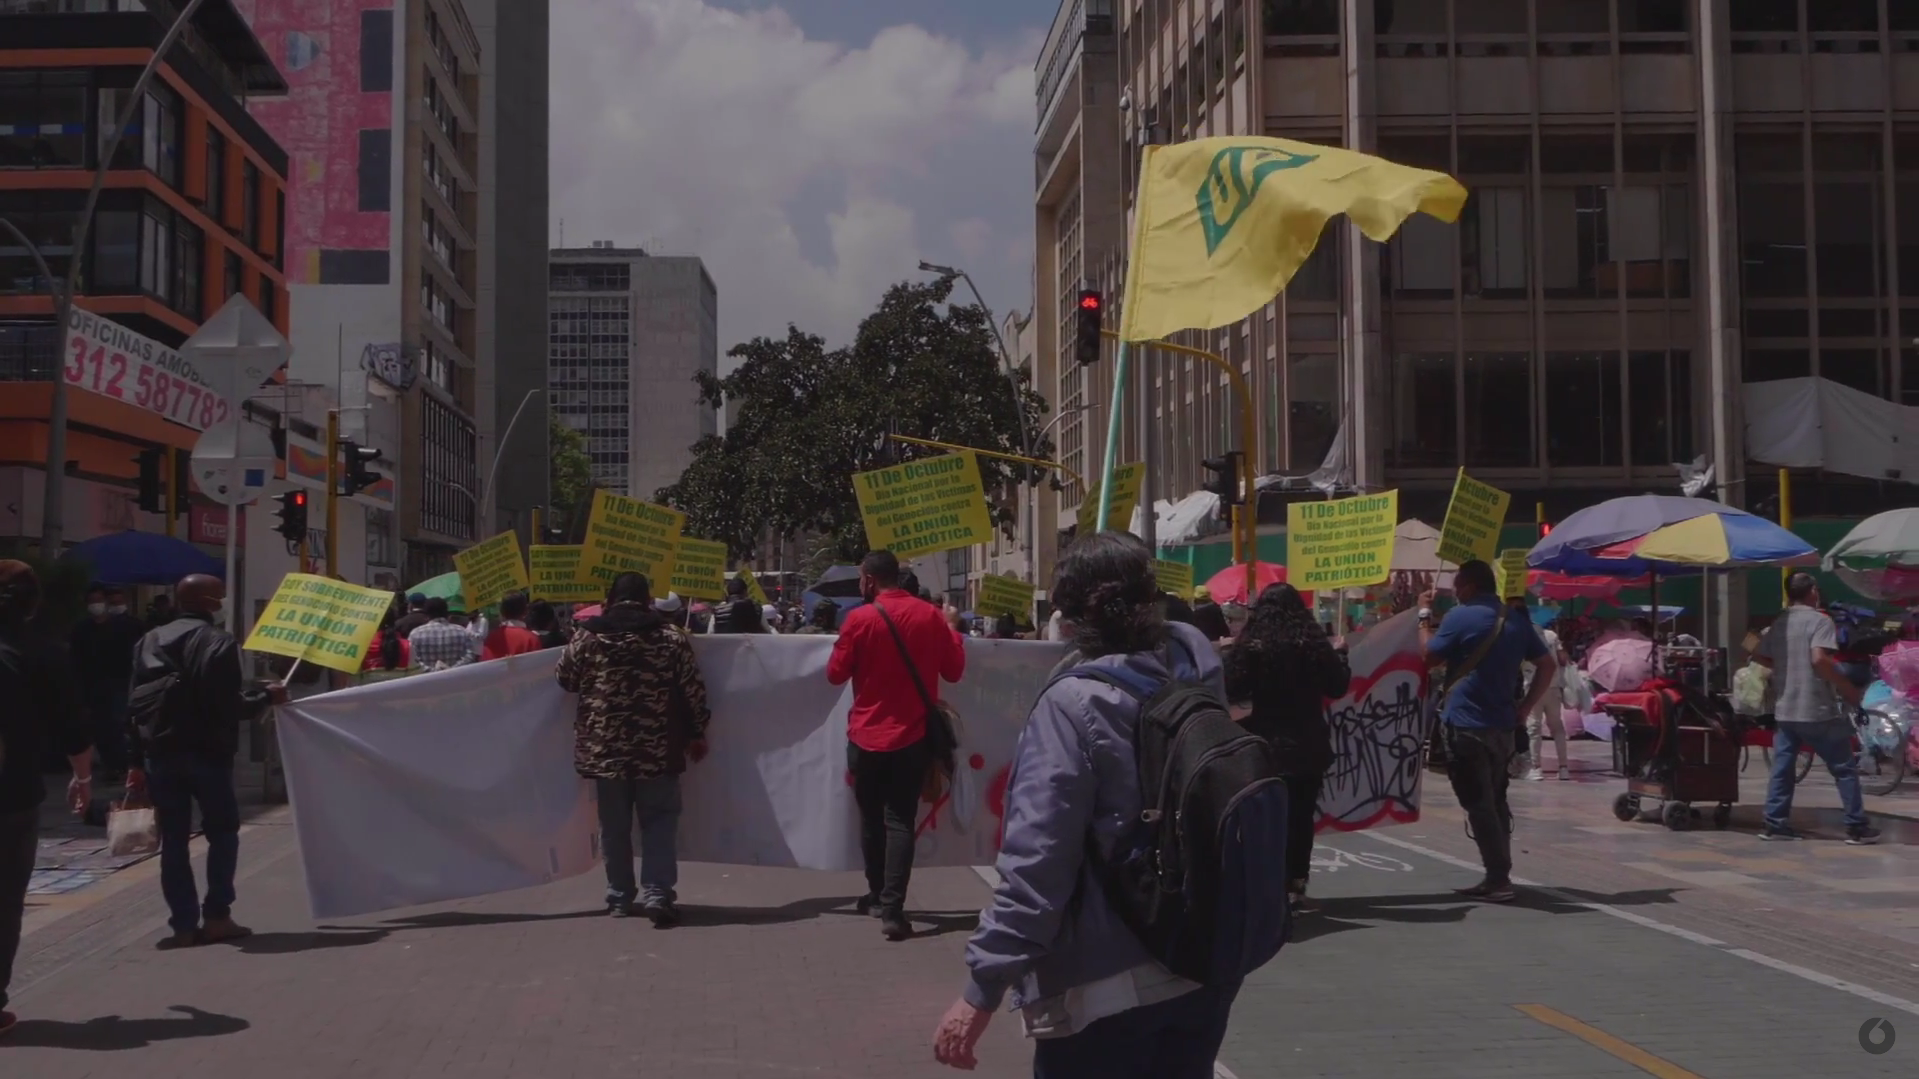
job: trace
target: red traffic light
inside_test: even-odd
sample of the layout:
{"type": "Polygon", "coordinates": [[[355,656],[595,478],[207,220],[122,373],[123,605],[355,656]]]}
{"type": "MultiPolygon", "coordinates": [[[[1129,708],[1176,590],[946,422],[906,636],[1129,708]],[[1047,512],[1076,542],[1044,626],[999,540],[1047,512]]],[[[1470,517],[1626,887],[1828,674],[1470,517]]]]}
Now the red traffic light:
{"type": "Polygon", "coordinates": [[[1101,299],[1098,293],[1088,293],[1081,294],[1079,304],[1082,309],[1093,311],[1099,310],[1101,306],[1101,299]]]}
{"type": "Polygon", "coordinates": [[[307,502],[307,494],[303,491],[290,492],[290,504],[299,507],[304,507],[307,502]]]}
{"type": "Polygon", "coordinates": [[[1553,526],[1549,523],[1545,522],[1539,522],[1539,534],[1541,538],[1548,536],[1552,531],[1553,526]]]}

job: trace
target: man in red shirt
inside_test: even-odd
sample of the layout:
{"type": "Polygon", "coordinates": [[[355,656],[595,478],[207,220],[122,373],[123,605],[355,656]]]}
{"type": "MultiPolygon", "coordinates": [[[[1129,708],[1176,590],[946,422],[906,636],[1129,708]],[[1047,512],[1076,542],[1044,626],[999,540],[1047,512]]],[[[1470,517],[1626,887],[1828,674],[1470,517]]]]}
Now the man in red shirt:
{"type": "Polygon", "coordinates": [[[480,660],[486,661],[540,651],[542,647],[538,634],[528,628],[524,622],[529,604],[528,596],[523,592],[512,592],[502,599],[500,605],[501,622],[485,636],[480,660]]]}
{"type": "Polygon", "coordinates": [[[949,628],[938,609],[899,589],[900,566],[891,551],[870,552],[861,564],[861,591],[866,603],[846,614],[829,660],[828,679],[834,685],[853,682],[853,701],[848,718],[848,763],[861,822],[861,846],[869,893],[858,902],[861,913],[879,913],[886,938],[895,941],[907,939],[913,931],[903,912],[914,852],[917,808],[927,771],[933,762],[927,736],[929,701],[937,703],[940,681],[958,682],[965,671],[963,640],[949,628]]]}

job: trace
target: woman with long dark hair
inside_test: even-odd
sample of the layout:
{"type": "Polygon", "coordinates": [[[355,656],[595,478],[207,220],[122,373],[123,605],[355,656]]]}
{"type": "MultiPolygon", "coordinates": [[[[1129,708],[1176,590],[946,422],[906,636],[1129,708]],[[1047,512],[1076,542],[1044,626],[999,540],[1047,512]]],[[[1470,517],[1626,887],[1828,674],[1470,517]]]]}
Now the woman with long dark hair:
{"type": "Polygon", "coordinates": [[[1250,702],[1253,710],[1242,726],[1268,740],[1276,750],[1289,792],[1287,871],[1296,910],[1311,911],[1304,898],[1310,870],[1318,801],[1325,773],[1335,760],[1325,702],[1346,694],[1351,677],[1347,658],[1335,647],[1296,589],[1284,583],[1267,586],[1251,609],[1247,623],[1225,658],[1228,699],[1237,703],[1250,702]]]}

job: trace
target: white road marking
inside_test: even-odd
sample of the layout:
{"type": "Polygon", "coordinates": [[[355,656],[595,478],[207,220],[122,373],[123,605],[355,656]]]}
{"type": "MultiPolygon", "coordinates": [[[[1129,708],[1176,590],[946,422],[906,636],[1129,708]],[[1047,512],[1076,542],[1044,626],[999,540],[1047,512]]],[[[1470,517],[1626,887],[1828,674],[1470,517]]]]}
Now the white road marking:
{"type": "MultiPolygon", "coordinates": [[[[1581,899],[1559,890],[1528,879],[1513,877],[1514,883],[1552,897],[1560,902],[1605,914],[1638,926],[1683,939],[1865,1000],[1919,1016],[1919,1003],[1878,991],[1746,949],[1733,947],[1723,941],[1604,903],[1581,899]]],[[[1474,872],[1483,872],[1483,866],[1414,843],[1377,832],[1367,832],[1368,838],[1419,854],[1442,863],[1474,872]]]]}

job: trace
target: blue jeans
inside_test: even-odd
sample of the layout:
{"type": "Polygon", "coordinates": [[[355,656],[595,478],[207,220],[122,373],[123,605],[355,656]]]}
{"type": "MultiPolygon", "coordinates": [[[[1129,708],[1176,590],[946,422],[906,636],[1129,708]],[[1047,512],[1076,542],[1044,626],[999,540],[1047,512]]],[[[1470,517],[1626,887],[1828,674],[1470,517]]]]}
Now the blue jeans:
{"type": "Polygon", "coordinates": [[[599,779],[595,781],[609,904],[631,904],[638,898],[644,906],[675,902],[677,878],[677,827],[682,807],[679,775],[668,775],[647,779],[599,779]],[[640,830],[640,884],[635,883],[632,835],[636,819],[640,830]]]}
{"type": "Polygon", "coordinates": [[[191,754],[178,754],[147,761],[147,783],[161,840],[161,885],[170,913],[169,925],[177,933],[194,932],[203,922],[229,918],[234,900],[240,818],[231,762],[216,762],[191,754]],[[201,904],[190,859],[193,809],[197,803],[207,844],[205,905],[201,904]]]}
{"type": "Polygon", "coordinates": [[[1772,769],[1763,819],[1768,827],[1780,829],[1788,827],[1795,782],[1794,772],[1798,754],[1802,748],[1810,748],[1826,764],[1834,779],[1844,808],[1844,823],[1850,830],[1867,826],[1853,743],[1854,728],[1849,720],[1837,719],[1818,723],[1778,723],[1775,732],[1772,769]]]}
{"type": "Polygon", "coordinates": [[[1096,1021],[1083,1030],[1066,1037],[1035,1040],[1034,1079],[1213,1079],[1215,1062],[1239,985],[1226,987],[1204,987],[1171,1000],[1136,1008],[1096,1021]]]}

